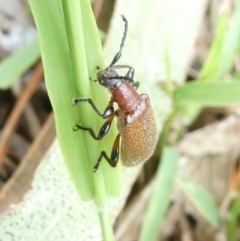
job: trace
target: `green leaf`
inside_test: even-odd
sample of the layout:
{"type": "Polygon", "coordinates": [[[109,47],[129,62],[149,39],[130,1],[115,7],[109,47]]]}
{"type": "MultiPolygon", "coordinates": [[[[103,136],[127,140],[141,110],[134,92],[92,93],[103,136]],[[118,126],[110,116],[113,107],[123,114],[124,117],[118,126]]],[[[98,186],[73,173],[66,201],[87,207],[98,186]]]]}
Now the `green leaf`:
{"type": "Polygon", "coordinates": [[[185,105],[196,104],[202,107],[206,106],[210,107],[222,107],[232,105],[240,105],[240,82],[236,81],[224,82],[202,82],[196,81],[194,82],[188,83],[178,88],[175,92],[173,96],[175,101],[177,105],[185,105]]]}
{"type": "Polygon", "coordinates": [[[220,80],[226,74],[230,71],[233,66],[234,60],[237,53],[237,50],[239,46],[240,36],[240,30],[239,26],[240,18],[240,2],[236,0],[236,5],[234,9],[235,10],[231,19],[227,15],[227,13],[223,13],[220,18],[217,30],[216,36],[213,43],[208,57],[204,64],[200,74],[200,79],[204,79],[209,81],[220,80]],[[228,29],[228,24],[230,26],[228,29]]]}
{"type": "Polygon", "coordinates": [[[215,227],[219,227],[219,216],[217,207],[212,198],[203,188],[186,177],[180,176],[178,176],[177,180],[179,184],[186,194],[194,204],[201,215],[209,222],[215,227]]]}
{"type": "Polygon", "coordinates": [[[96,142],[87,132],[81,131],[73,132],[73,127],[77,124],[91,128],[97,133],[103,123],[102,119],[94,112],[90,105],[86,103],[81,103],[72,108],[72,99],[75,97],[91,97],[94,101],[101,112],[105,109],[109,98],[107,91],[97,83],[93,83],[89,81],[89,77],[96,76],[96,65],[103,67],[102,50],[98,32],[89,1],[87,0],[63,0],[43,1],[31,0],[30,3],[38,30],[47,88],[48,92],[54,111],[58,140],[69,172],[77,190],[82,200],[87,201],[93,198],[96,198],[98,205],[104,207],[108,196],[118,196],[121,188],[120,167],[112,169],[106,161],[102,162],[99,169],[96,173],[92,173],[92,168],[96,163],[102,150],[106,150],[108,155],[110,154],[111,146],[114,139],[114,129],[110,131],[109,135],[103,141],[96,142]]]}
{"type": "Polygon", "coordinates": [[[239,227],[240,206],[240,196],[238,193],[238,195],[233,202],[230,208],[230,210],[228,210],[228,213],[226,223],[226,228],[227,240],[236,241],[240,240],[239,239],[238,231],[239,227]]]}
{"type": "MultiPolygon", "coordinates": [[[[104,67],[103,63],[101,43],[89,0],[63,0],[43,1],[31,0],[30,3],[39,33],[39,37],[48,93],[53,107],[59,144],[72,180],[80,197],[84,201],[88,201],[95,198],[97,205],[102,209],[99,213],[100,222],[105,240],[113,240],[113,232],[107,208],[108,204],[108,196],[118,196],[121,189],[121,178],[119,165],[114,169],[105,161],[102,162],[97,172],[93,173],[92,169],[97,162],[102,150],[106,150],[109,156],[111,148],[109,144],[110,141],[98,142],[93,139],[88,132],[81,131],[73,131],[73,127],[77,124],[92,128],[96,134],[103,123],[101,118],[95,113],[91,106],[85,103],[78,104],[78,106],[72,107],[72,99],[75,97],[91,97],[94,101],[101,112],[104,110],[108,102],[107,91],[96,83],[90,83],[89,77],[96,76],[96,66],[104,67]]],[[[109,133],[108,138],[113,137],[109,133]]]]}
{"type": "Polygon", "coordinates": [[[15,79],[19,77],[29,69],[40,57],[40,53],[39,42],[37,38],[36,39],[29,43],[13,54],[3,60],[0,65],[0,77],[1,75],[0,84],[0,89],[6,89],[10,87],[15,80],[15,79]]]}
{"type": "MultiPolygon", "coordinates": [[[[240,28],[238,27],[240,19],[240,2],[238,1],[233,17],[230,22],[227,13],[223,13],[220,17],[217,28],[216,35],[212,44],[207,60],[205,61],[200,73],[199,80],[206,80],[203,82],[214,82],[217,80],[223,80],[224,75],[230,71],[233,66],[233,62],[236,54],[240,36],[240,28]],[[232,23],[228,29],[229,22],[232,23]]],[[[234,90],[234,84],[230,84],[231,88],[227,82],[219,85],[207,85],[205,86],[198,83],[191,85],[187,84],[179,88],[175,93],[174,98],[179,104],[188,105],[183,114],[185,124],[188,125],[194,121],[200,112],[202,107],[207,106],[225,106],[239,104],[239,94],[237,90],[234,90]],[[224,89],[227,84],[226,90],[224,89]]]]}
{"type": "Polygon", "coordinates": [[[167,209],[169,205],[174,182],[178,167],[178,163],[179,155],[175,148],[169,147],[165,147],[163,153],[161,160],[161,164],[159,165],[156,177],[155,189],[150,201],[149,206],[148,204],[146,215],[143,223],[143,227],[140,234],[140,241],[151,240],[156,240],[158,235],[159,227],[161,224],[167,209]]]}
{"type": "Polygon", "coordinates": [[[210,49],[207,60],[205,61],[200,73],[199,79],[210,80],[208,81],[213,81],[216,76],[217,71],[219,68],[219,64],[221,60],[221,57],[222,53],[221,53],[224,43],[227,30],[227,23],[228,19],[226,13],[223,13],[220,17],[216,32],[216,35],[210,49]]]}
{"type": "Polygon", "coordinates": [[[239,45],[240,39],[240,30],[239,26],[240,20],[240,1],[236,1],[236,4],[233,15],[230,22],[230,26],[227,32],[224,43],[223,44],[221,56],[216,77],[219,79],[221,78],[230,71],[234,64],[235,56],[236,56],[239,45]]]}

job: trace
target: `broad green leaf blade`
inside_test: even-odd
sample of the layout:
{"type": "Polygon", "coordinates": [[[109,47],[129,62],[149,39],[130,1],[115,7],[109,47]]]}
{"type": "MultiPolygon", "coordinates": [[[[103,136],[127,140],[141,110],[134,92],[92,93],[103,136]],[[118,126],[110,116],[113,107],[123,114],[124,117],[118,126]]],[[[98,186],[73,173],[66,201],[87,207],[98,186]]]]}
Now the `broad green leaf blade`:
{"type": "MultiPolygon", "coordinates": [[[[72,99],[75,97],[92,97],[94,101],[101,112],[104,110],[108,102],[108,98],[107,91],[96,83],[91,83],[88,77],[96,75],[96,65],[102,65],[102,61],[101,45],[98,33],[88,1],[63,1],[63,6],[61,1],[55,0],[49,2],[43,1],[31,0],[30,3],[39,33],[39,37],[43,62],[44,66],[47,88],[54,111],[58,138],[62,152],[72,179],[81,198],[85,201],[96,197],[97,201],[100,206],[104,206],[106,199],[106,195],[115,196],[120,192],[120,173],[117,167],[115,170],[103,161],[101,166],[96,173],[92,173],[92,168],[95,164],[102,150],[112,150],[109,144],[106,149],[100,142],[93,140],[89,133],[81,131],[73,132],[73,127],[77,124],[92,128],[96,134],[103,122],[87,103],[81,103],[76,106],[72,107],[72,99]],[[109,180],[107,190],[104,182],[107,178],[110,179],[114,175],[114,182],[109,180]],[[86,9],[85,14],[81,14],[82,9],[86,9]],[[97,96],[93,96],[93,93],[102,93],[97,96]],[[86,27],[88,31],[84,31],[86,27]],[[88,41],[90,37],[92,40],[88,41]]],[[[113,140],[110,132],[106,142],[114,141],[113,140]]]]}
{"type": "MultiPolygon", "coordinates": [[[[95,20],[92,14],[92,9],[90,4],[88,0],[81,0],[81,10],[83,22],[83,26],[84,42],[87,50],[86,57],[88,69],[88,74],[92,79],[96,79],[96,66],[101,66],[99,67],[104,68],[104,62],[102,58],[102,45],[101,47],[99,32],[97,28],[95,20]],[[92,28],[87,27],[91,23],[92,28]],[[96,57],[96,55],[95,48],[98,54],[96,57]],[[88,16],[90,13],[91,17],[88,16]]],[[[104,171],[103,175],[104,183],[108,195],[114,197],[118,197],[121,191],[122,180],[121,179],[121,160],[119,160],[118,168],[112,168],[104,159],[101,164],[104,171]]],[[[103,87],[97,83],[93,86],[96,88],[91,88],[91,94],[98,105],[99,106],[103,106],[102,111],[103,112],[107,105],[110,98],[109,92],[103,87]]],[[[116,122],[113,121],[111,129],[107,136],[101,142],[100,147],[101,149],[99,153],[103,150],[107,151],[108,156],[110,156],[114,139],[117,134],[116,122]]],[[[120,15],[118,20],[121,24],[121,29],[116,33],[121,39],[123,32],[124,28],[124,24],[120,15]]],[[[95,130],[99,131],[101,126],[102,126],[104,121],[100,120],[101,123],[97,125],[95,130]]],[[[98,188],[99,180],[95,178],[96,176],[94,174],[95,188],[98,188]]],[[[92,116],[89,118],[92,119],[92,116]]]]}
{"type": "Polygon", "coordinates": [[[178,180],[177,178],[178,183],[186,194],[194,204],[197,209],[204,218],[213,225],[213,226],[218,227],[220,221],[217,207],[210,195],[200,186],[189,179],[185,177],[181,176],[178,176],[178,180]]]}
{"type": "Polygon", "coordinates": [[[196,104],[202,107],[206,106],[217,107],[222,107],[232,105],[240,105],[240,82],[236,81],[224,82],[203,82],[195,81],[197,82],[188,83],[178,88],[175,92],[173,96],[175,101],[177,105],[185,105],[196,104]]]}
{"type": "Polygon", "coordinates": [[[165,147],[163,153],[161,160],[161,164],[159,165],[156,177],[156,181],[155,188],[154,192],[149,203],[140,236],[140,241],[151,240],[153,241],[157,239],[158,231],[167,209],[169,205],[173,186],[178,167],[178,163],[179,155],[175,148],[169,147],[165,147]]]}
{"type": "Polygon", "coordinates": [[[36,39],[26,45],[16,52],[5,59],[0,63],[0,77],[1,75],[0,84],[0,89],[6,89],[10,87],[15,79],[19,77],[29,69],[40,57],[40,53],[39,42],[37,38],[36,39]]]}

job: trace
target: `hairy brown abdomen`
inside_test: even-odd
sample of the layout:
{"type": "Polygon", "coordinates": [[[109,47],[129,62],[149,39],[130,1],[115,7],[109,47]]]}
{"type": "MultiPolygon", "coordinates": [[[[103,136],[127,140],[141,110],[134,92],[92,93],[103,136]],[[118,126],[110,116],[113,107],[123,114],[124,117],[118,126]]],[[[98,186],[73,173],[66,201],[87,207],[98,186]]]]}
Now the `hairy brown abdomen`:
{"type": "Polygon", "coordinates": [[[126,166],[132,166],[136,165],[145,161],[153,154],[157,141],[157,128],[153,111],[150,101],[147,95],[143,94],[141,97],[141,102],[137,108],[134,115],[126,115],[120,110],[118,110],[119,115],[118,118],[118,128],[121,138],[121,154],[122,164],[126,166]]]}

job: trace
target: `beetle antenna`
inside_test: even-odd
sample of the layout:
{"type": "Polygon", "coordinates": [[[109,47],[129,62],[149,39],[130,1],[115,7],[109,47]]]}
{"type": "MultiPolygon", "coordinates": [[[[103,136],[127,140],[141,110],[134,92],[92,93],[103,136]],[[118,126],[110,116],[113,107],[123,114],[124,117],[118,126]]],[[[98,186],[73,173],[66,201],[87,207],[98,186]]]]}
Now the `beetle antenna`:
{"type": "Polygon", "coordinates": [[[128,22],[124,15],[121,15],[123,20],[125,23],[125,28],[122,40],[120,47],[119,53],[118,51],[117,53],[114,57],[110,65],[109,66],[109,67],[112,66],[120,59],[123,46],[124,46],[124,43],[126,39],[128,27],[128,22]]]}

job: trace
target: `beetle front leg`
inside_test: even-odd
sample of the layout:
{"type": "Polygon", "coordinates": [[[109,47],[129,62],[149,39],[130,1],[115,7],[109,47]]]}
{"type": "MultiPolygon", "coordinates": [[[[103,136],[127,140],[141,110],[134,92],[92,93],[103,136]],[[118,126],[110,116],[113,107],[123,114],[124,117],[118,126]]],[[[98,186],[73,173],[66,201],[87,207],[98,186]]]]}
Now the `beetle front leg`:
{"type": "Polygon", "coordinates": [[[127,78],[132,79],[133,79],[134,75],[134,68],[130,67],[126,75],[127,78]]]}
{"type": "Polygon", "coordinates": [[[110,164],[111,167],[116,167],[117,164],[119,159],[119,148],[120,138],[120,134],[118,134],[115,140],[112,148],[111,157],[109,158],[106,153],[105,151],[102,151],[95,166],[93,168],[93,172],[96,172],[99,167],[101,161],[103,157],[104,157],[106,161],[110,164]]]}
{"type": "Polygon", "coordinates": [[[134,83],[133,76],[134,78],[134,68],[128,65],[116,65],[111,67],[114,69],[117,69],[128,68],[128,71],[124,77],[120,77],[122,78],[126,80],[127,80],[128,83],[134,83]]]}
{"type": "Polygon", "coordinates": [[[104,119],[107,119],[108,118],[114,114],[113,102],[114,101],[110,100],[108,105],[104,111],[103,114],[100,112],[94,103],[91,98],[81,97],[79,98],[73,98],[72,102],[74,106],[80,102],[88,102],[92,107],[96,113],[104,119]]]}
{"type": "MultiPolygon", "coordinates": [[[[97,82],[98,80],[97,79],[95,80],[90,77],[89,76],[89,80],[93,82],[97,82]]],[[[102,69],[98,66],[96,66],[97,71],[98,70],[100,70],[102,69]]]]}

